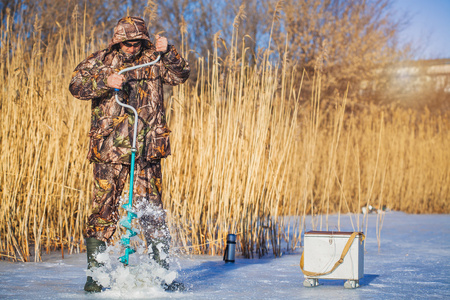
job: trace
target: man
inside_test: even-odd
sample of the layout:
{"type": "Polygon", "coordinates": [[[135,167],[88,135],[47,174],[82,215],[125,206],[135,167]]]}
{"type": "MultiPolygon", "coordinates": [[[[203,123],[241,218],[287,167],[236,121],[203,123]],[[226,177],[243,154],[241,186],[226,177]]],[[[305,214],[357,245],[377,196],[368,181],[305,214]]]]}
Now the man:
{"type": "MultiPolygon", "coordinates": [[[[169,130],[166,124],[165,113],[163,105],[163,84],[176,85],[186,81],[190,73],[189,65],[178,53],[174,46],[168,44],[167,39],[157,35],[155,46],[151,43],[145,22],[139,17],[126,17],[119,20],[108,48],[94,53],[78,65],[73,74],[69,89],[73,96],[79,99],[92,101],[92,112],[88,158],[94,165],[93,211],[89,217],[85,232],[88,260],[88,269],[100,266],[94,257],[97,252],[103,251],[116,229],[119,215],[119,199],[130,171],[131,146],[133,134],[134,115],[131,110],[123,108],[115,100],[114,89],[120,89],[119,96],[120,101],[134,107],[139,114],[134,187],[135,201],[144,212],[139,221],[153,259],[163,267],[168,269],[167,254],[169,247],[170,237],[166,222],[166,218],[161,199],[161,159],[170,155],[169,130]],[[154,61],[157,56],[157,51],[161,56],[160,61],[154,65],[117,75],[121,69],[154,61]]],[[[89,276],[84,289],[89,292],[100,292],[102,287],[89,276]]]]}

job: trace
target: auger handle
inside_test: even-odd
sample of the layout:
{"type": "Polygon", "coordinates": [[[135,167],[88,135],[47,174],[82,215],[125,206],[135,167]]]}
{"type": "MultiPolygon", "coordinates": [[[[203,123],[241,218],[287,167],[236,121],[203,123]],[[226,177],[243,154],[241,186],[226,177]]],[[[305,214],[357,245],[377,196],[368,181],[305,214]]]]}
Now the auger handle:
{"type": "MultiPolygon", "coordinates": [[[[118,104],[133,111],[135,118],[133,133],[132,150],[133,152],[133,148],[136,152],[136,144],[137,130],[138,118],[138,114],[135,108],[127,104],[125,104],[119,101],[118,95],[119,89],[115,88],[115,99],[118,104]]],[[[147,63],[131,67],[120,70],[118,74],[120,75],[126,72],[137,69],[155,64],[160,60],[161,56],[159,53],[157,57],[154,61],[147,63]]]]}

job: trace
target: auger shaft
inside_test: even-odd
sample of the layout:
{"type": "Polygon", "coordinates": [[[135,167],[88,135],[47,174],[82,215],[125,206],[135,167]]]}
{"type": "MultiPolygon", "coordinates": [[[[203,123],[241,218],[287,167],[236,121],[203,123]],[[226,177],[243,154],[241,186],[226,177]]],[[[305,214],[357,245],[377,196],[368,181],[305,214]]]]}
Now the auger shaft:
{"type": "MultiPolygon", "coordinates": [[[[137,132],[138,118],[138,114],[135,108],[129,105],[123,103],[119,101],[118,95],[119,89],[115,89],[115,99],[118,104],[133,111],[135,117],[134,125],[133,138],[131,152],[130,181],[129,198],[128,203],[121,206],[127,211],[127,217],[120,222],[120,226],[121,225],[126,228],[126,233],[121,239],[121,243],[125,248],[125,254],[118,259],[125,265],[129,265],[129,255],[134,253],[136,251],[130,247],[130,238],[138,234],[132,228],[132,220],[138,216],[133,210],[133,196],[134,178],[135,156],[137,150],[136,146],[137,132]]],[[[158,62],[160,58],[159,54],[155,61],[144,64],[131,67],[121,70],[118,74],[120,75],[125,72],[148,66],[152,65],[158,62]]]]}

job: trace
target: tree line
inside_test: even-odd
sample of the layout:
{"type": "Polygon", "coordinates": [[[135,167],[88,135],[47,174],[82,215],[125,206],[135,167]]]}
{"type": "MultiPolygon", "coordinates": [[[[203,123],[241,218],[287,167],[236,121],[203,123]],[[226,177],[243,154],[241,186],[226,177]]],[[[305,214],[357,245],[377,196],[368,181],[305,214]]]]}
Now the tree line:
{"type": "Polygon", "coordinates": [[[7,15],[12,13],[14,22],[26,27],[25,31],[31,34],[38,26],[42,33],[43,45],[50,43],[60,34],[61,28],[74,27],[85,30],[88,36],[99,38],[106,42],[112,37],[112,30],[119,18],[128,15],[141,16],[149,23],[149,33],[166,35],[174,45],[184,44],[189,51],[189,61],[195,61],[197,57],[211,57],[214,47],[218,47],[219,56],[225,61],[228,55],[237,55],[250,65],[257,63],[262,55],[269,50],[275,63],[286,64],[296,75],[294,81],[304,83],[303,91],[307,100],[310,80],[314,73],[320,71],[322,78],[322,94],[324,101],[331,100],[347,92],[349,99],[362,103],[368,102],[385,103],[388,97],[385,76],[380,70],[411,57],[411,46],[399,44],[399,34],[407,23],[408,18],[395,19],[391,0],[228,0],[224,2],[212,0],[120,0],[98,1],[74,0],[61,1],[45,0],[0,0],[1,22],[6,22],[7,15]],[[362,96],[362,86],[371,87],[362,96]],[[245,52],[240,51],[244,42],[245,52]],[[306,73],[306,81],[301,79],[306,73]]]}

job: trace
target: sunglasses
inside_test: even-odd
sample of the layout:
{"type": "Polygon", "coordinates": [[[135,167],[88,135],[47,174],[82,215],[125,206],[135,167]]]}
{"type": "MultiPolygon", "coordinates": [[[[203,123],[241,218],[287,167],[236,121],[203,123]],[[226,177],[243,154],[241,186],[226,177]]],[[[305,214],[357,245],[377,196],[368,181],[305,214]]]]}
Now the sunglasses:
{"type": "Polygon", "coordinates": [[[124,42],[121,43],[127,47],[131,48],[132,47],[139,47],[141,45],[141,41],[137,41],[133,43],[132,43],[128,41],[124,42]]]}

